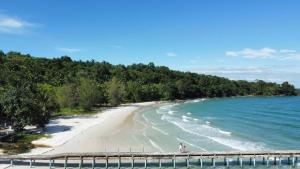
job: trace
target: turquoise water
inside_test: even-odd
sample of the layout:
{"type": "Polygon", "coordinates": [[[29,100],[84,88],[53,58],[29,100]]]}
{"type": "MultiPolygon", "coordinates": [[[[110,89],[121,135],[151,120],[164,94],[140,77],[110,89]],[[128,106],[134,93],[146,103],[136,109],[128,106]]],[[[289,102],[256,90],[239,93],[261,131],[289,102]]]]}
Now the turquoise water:
{"type": "Polygon", "coordinates": [[[203,99],[194,100],[183,103],[173,103],[165,104],[148,109],[141,113],[137,113],[135,119],[143,123],[146,126],[138,132],[135,137],[148,144],[153,146],[156,151],[178,151],[178,146],[179,142],[184,143],[189,151],[223,151],[238,150],[242,151],[253,150],[272,150],[295,149],[300,149],[300,97],[245,97],[241,98],[203,99]]]}

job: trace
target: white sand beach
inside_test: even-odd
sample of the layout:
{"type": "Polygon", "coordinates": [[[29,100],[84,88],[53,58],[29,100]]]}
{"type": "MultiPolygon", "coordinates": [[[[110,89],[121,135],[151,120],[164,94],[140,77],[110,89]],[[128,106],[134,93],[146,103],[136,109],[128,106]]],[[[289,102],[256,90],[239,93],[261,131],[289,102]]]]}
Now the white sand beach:
{"type": "Polygon", "coordinates": [[[100,112],[94,115],[63,117],[56,118],[51,120],[45,129],[45,133],[49,134],[50,138],[43,138],[32,142],[37,146],[42,145],[42,147],[33,149],[29,154],[35,155],[38,154],[54,154],[68,152],[86,152],[109,151],[129,151],[131,146],[134,151],[134,148],[140,148],[141,151],[144,145],[138,145],[129,138],[126,140],[130,133],[124,133],[125,129],[131,128],[132,123],[129,123],[130,117],[135,111],[155,104],[155,102],[146,102],[142,103],[138,103],[123,105],[100,112]],[[117,134],[121,129],[123,130],[121,135],[117,134]]]}
{"type": "MultiPolygon", "coordinates": [[[[108,151],[106,152],[127,151],[151,151],[153,147],[144,145],[135,141],[131,136],[131,132],[136,129],[143,128],[142,124],[133,124],[133,118],[134,112],[136,112],[150,106],[157,104],[157,102],[142,102],[144,103],[123,104],[123,105],[105,110],[93,115],[86,115],[63,117],[59,117],[51,120],[46,126],[44,132],[49,135],[49,138],[44,138],[31,142],[37,146],[28,153],[22,154],[25,155],[54,154],[70,152],[101,152],[108,151]],[[133,126],[138,125],[140,126],[133,126]]],[[[9,168],[22,168],[26,166],[21,165],[11,166],[8,164],[0,164],[0,169],[9,168]]],[[[35,168],[50,168],[48,167],[36,166],[35,168]]]]}

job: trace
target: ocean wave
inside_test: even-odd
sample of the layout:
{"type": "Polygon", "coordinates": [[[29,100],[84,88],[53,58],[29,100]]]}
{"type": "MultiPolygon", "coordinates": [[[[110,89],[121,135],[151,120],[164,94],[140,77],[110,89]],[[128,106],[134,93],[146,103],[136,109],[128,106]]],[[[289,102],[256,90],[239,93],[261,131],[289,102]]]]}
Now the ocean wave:
{"type": "Polygon", "coordinates": [[[149,141],[153,147],[157,149],[161,152],[165,152],[164,151],[160,146],[157,146],[159,145],[152,140],[150,138],[149,141]]]}
{"type": "Polygon", "coordinates": [[[197,99],[185,101],[184,103],[196,103],[201,102],[207,100],[206,98],[200,98],[202,99],[197,99]]]}
{"type": "Polygon", "coordinates": [[[195,120],[191,117],[187,117],[189,116],[182,115],[182,121],[185,122],[189,122],[191,120],[195,120]]]}
{"type": "Polygon", "coordinates": [[[146,123],[156,126],[157,124],[151,121],[147,118],[146,118],[144,114],[142,114],[142,116],[146,123]]]}
{"type": "Polygon", "coordinates": [[[174,104],[169,104],[159,107],[159,109],[164,110],[168,110],[177,105],[179,104],[177,103],[172,103],[174,104]]]}
{"type": "Polygon", "coordinates": [[[146,134],[146,132],[144,132],[142,133],[145,138],[148,138],[146,134]]]}
{"type": "Polygon", "coordinates": [[[174,113],[175,112],[170,110],[169,109],[168,114],[173,115],[174,113]]]}
{"type": "Polygon", "coordinates": [[[149,123],[149,119],[144,116],[146,115],[142,114],[142,116],[146,123],[149,123]]]}
{"type": "Polygon", "coordinates": [[[153,129],[165,135],[169,135],[170,134],[156,127],[152,126],[151,126],[153,129]]]}
{"type": "Polygon", "coordinates": [[[182,119],[183,122],[187,122],[188,124],[189,120],[187,119],[182,119]]]}
{"type": "Polygon", "coordinates": [[[195,123],[197,122],[191,121],[187,122],[186,120],[190,119],[192,117],[185,116],[181,116],[182,119],[180,121],[178,118],[169,116],[167,115],[162,115],[165,117],[161,118],[175,125],[184,131],[191,134],[196,135],[200,137],[204,137],[215,142],[226,146],[237,150],[261,150],[265,148],[261,145],[253,142],[243,142],[236,139],[231,138],[231,132],[222,130],[218,128],[210,126],[209,127],[209,122],[207,121],[206,120],[204,124],[195,123]]]}
{"type": "Polygon", "coordinates": [[[229,139],[216,137],[209,137],[210,139],[223,145],[225,145],[234,149],[242,151],[248,151],[263,150],[265,149],[263,145],[261,144],[250,142],[241,141],[233,139],[229,139]]]}
{"type": "Polygon", "coordinates": [[[225,131],[218,129],[217,129],[220,133],[230,136],[231,134],[231,132],[225,131]]]}

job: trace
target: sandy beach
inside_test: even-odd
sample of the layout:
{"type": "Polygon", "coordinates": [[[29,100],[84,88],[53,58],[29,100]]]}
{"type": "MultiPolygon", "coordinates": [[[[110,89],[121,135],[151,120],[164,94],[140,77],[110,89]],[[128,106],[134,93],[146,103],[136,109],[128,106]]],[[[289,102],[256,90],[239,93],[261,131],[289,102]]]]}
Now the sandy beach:
{"type": "MultiPolygon", "coordinates": [[[[144,145],[136,141],[131,135],[131,133],[143,127],[142,125],[133,123],[133,119],[134,113],[150,106],[157,104],[157,102],[142,102],[144,103],[123,104],[123,105],[105,110],[93,115],[86,115],[62,117],[51,119],[45,128],[44,133],[50,136],[31,142],[38,147],[33,149],[29,152],[22,155],[54,154],[70,152],[97,152],[138,151],[149,151],[153,150],[153,147],[144,145]]],[[[9,164],[1,164],[0,168],[11,168],[9,164]]],[[[25,166],[13,166],[12,168],[21,168],[25,166]]]]}
{"type": "MultiPolygon", "coordinates": [[[[142,151],[144,145],[137,145],[129,136],[131,131],[126,129],[132,129],[133,125],[131,122],[133,113],[144,108],[155,104],[155,102],[146,102],[142,103],[126,104],[118,107],[109,109],[94,115],[65,117],[61,117],[51,120],[45,129],[45,133],[49,134],[50,138],[44,138],[31,142],[37,146],[41,145],[43,146],[34,149],[28,153],[33,155],[40,154],[54,154],[68,152],[86,152],[109,151],[128,151],[132,148],[132,151],[139,149],[142,151]],[[122,134],[119,133],[122,129],[122,134]]],[[[150,146],[145,148],[150,149],[150,146]]]]}

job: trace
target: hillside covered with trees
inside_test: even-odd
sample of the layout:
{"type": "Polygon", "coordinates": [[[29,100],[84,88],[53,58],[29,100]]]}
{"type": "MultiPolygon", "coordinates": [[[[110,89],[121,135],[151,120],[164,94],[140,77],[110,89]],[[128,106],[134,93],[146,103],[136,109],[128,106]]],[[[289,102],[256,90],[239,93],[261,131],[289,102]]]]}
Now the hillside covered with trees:
{"type": "Polygon", "coordinates": [[[4,53],[0,51],[0,123],[5,121],[11,123],[13,127],[16,131],[21,130],[27,125],[36,125],[42,127],[47,123],[52,114],[58,111],[62,108],[81,108],[85,110],[89,110],[96,106],[116,106],[122,103],[133,102],[184,99],[189,99],[205,97],[217,97],[246,96],[250,95],[261,96],[285,95],[288,96],[297,95],[296,89],[287,82],[280,84],[265,82],[259,79],[255,82],[239,81],[234,81],[221,77],[185,72],[171,70],[167,67],[163,66],[156,66],[152,63],[147,64],[115,65],[105,62],[85,61],[74,61],[68,56],[51,59],[33,57],[16,52],[12,52],[4,53]]]}

